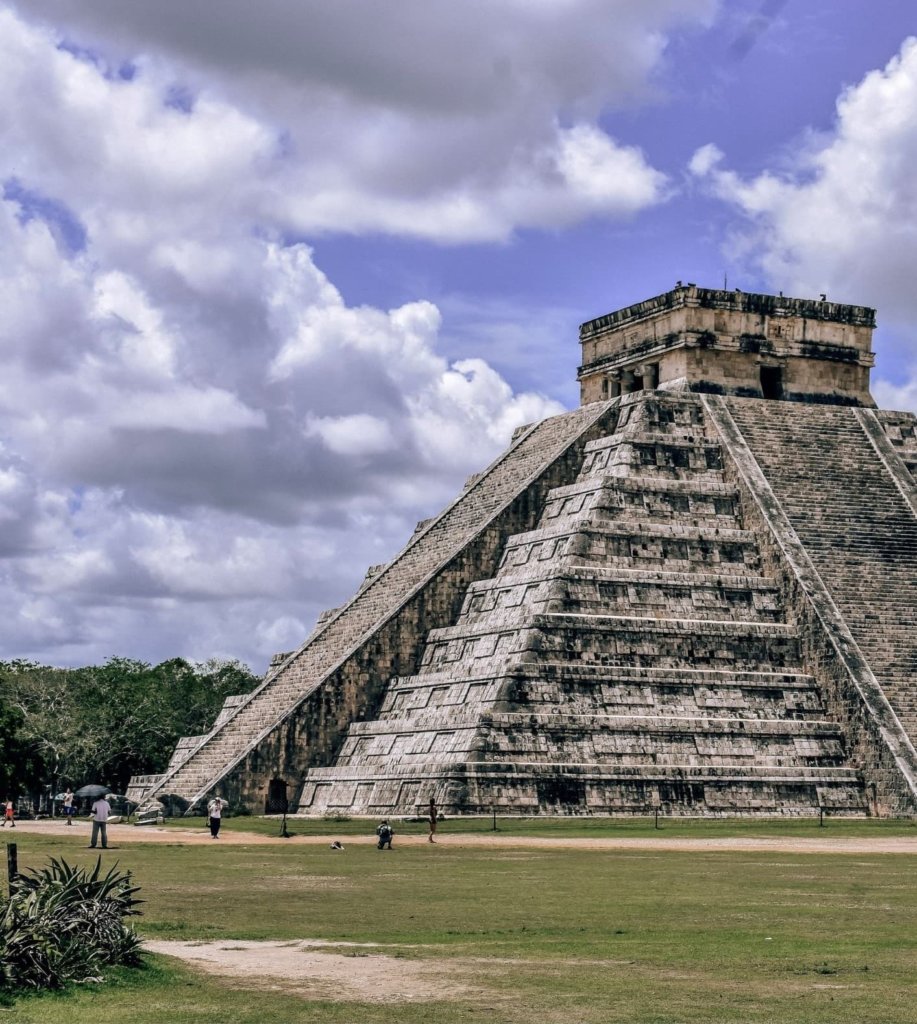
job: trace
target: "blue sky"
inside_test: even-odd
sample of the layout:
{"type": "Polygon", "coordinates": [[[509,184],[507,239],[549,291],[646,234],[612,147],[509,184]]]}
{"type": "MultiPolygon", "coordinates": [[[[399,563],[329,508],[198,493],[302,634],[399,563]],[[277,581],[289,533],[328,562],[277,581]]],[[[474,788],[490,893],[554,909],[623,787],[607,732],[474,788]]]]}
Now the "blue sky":
{"type": "Polygon", "coordinates": [[[75,665],[121,654],[145,659],[239,657],[260,672],[273,652],[299,646],[320,610],[348,599],[368,565],[387,560],[405,543],[416,519],[432,514],[506,445],[514,426],[576,405],[577,324],[687,281],[834,299],[879,308],[873,391],[882,406],[917,410],[917,298],[912,269],[917,261],[917,27],[911,3],[843,0],[492,0],[317,3],[164,0],[156,5],[23,0],[0,6],[0,339],[5,369],[0,388],[0,656],[75,665]]]}

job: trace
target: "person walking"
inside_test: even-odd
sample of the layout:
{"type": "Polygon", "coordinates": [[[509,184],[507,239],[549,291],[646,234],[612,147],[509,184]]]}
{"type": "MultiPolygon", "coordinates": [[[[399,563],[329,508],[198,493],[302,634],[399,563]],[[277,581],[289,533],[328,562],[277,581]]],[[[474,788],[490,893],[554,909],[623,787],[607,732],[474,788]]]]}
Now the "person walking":
{"type": "Polygon", "coordinates": [[[436,842],[434,837],[437,827],[437,810],[435,800],[432,796],[430,799],[428,815],[429,819],[429,832],[428,841],[432,843],[436,842]]]}
{"type": "Polygon", "coordinates": [[[107,836],[107,822],[111,812],[111,805],[108,800],[109,794],[105,794],[94,801],[91,808],[92,822],[92,829],[91,840],[89,848],[96,848],[99,836],[101,836],[101,844],[103,849],[108,849],[107,836]]]}
{"type": "Polygon", "coordinates": [[[209,823],[211,838],[218,839],[221,823],[222,812],[224,804],[220,797],[215,796],[208,804],[209,823]]]}
{"type": "Polygon", "coordinates": [[[15,828],[15,813],[13,800],[8,798],[5,804],[4,818],[3,823],[4,828],[7,823],[12,827],[15,828]]]}
{"type": "Polygon", "coordinates": [[[64,795],[63,806],[64,813],[67,820],[67,825],[72,827],[73,823],[74,805],[74,796],[72,790],[68,787],[64,795]]]}

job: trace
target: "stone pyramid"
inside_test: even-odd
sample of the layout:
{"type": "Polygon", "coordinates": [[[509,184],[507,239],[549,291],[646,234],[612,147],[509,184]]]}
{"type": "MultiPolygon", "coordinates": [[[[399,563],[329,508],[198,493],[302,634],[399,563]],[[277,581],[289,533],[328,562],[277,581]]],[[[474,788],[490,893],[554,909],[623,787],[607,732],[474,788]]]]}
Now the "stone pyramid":
{"type": "Polygon", "coordinates": [[[348,605],[329,614],[301,649],[277,660],[259,690],[232,701],[210,734],[185,740],[166,774],[147,788],[176,808],[192,808],[214,790],[253,809],[388,815],[416,813],[433,795],[445,813],[620,813],[761,814],[897,814],[917,811],[917,441],[914,416],[870,409],[868,370],[872,310],[686,287],[583,326],[582,408],[530,427],[438,517],[425,522],[395,560],[374,572],[348,605]]]}

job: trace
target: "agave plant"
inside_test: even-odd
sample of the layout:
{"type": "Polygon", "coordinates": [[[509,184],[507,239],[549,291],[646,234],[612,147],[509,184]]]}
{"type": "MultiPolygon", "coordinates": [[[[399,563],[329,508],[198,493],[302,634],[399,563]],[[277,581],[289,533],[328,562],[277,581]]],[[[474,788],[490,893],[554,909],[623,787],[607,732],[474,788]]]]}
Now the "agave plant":
{"type": "Polygon", "coordinates": [[[0,906],[0,987],[59,987],[69,981],[81,982],[98,979],[104,966],[117,963],[133,964],[139,961],[140,940],[123,919],[137,913],[139,887],[132,884],[130,873],[120,872],[115,865],[102,875],[100,858],[93,869],[75,867],[55,858],[47,867],[26,872],[14,882],[9,899],[0,906]]]}

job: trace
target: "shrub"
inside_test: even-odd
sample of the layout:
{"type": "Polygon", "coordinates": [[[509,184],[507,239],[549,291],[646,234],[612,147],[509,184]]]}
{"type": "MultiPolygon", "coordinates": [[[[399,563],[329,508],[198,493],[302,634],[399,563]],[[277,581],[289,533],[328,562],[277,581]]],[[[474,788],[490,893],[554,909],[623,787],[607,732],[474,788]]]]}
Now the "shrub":
{"type": "Polygon", "coordinates": [[[113,867],[102,876],[100,857],[93,870],[71,866],[62,860],[52,859],[49,866],[22,874],[14,881],[9,899],[0,902],[0,989],[33,988],[58,988],[66,983],[100,980],[103,967],[114,964],[135,964],[139,962],[140,940],[123,919],[137,913],[139,887],[132,885],[130,875],[113,867]]]}

